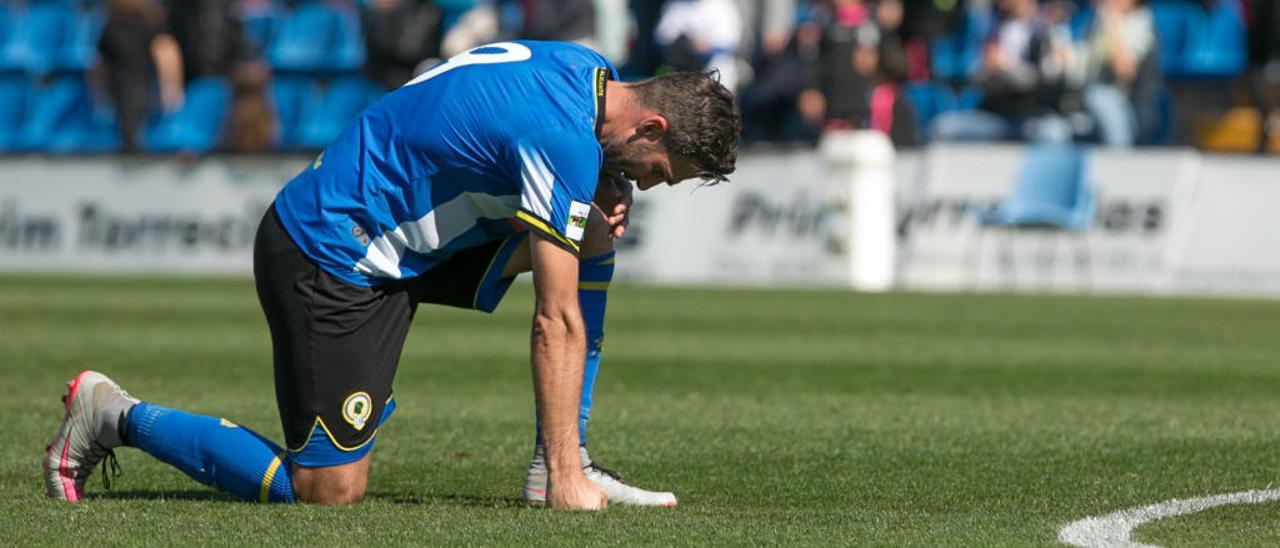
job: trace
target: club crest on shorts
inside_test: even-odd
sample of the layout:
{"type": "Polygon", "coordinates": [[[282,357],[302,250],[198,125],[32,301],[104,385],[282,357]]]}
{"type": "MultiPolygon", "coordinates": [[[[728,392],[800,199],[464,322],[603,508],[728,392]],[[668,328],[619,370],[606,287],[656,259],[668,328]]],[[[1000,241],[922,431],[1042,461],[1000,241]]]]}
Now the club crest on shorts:
{"type": "Polygon", "coordinates": [[[358,431],[364,428],[372,412],[372,404],[370,396],[364,392],[357,392],[348,396],[344,402],[343,407],[343,418],[358,431]]]}

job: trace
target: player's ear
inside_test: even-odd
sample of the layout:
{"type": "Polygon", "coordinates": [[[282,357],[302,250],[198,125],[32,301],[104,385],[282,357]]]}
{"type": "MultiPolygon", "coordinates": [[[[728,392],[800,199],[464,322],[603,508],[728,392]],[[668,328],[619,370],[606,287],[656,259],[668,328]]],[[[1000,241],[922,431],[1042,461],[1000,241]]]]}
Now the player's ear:
{"type": "Polygon", "coordinates": [[[640,122],[637,128],[637,135],[647,140],[658,142],[665,136],[668,130],[668,122],[666,118],[660,115],[655,114],[644,118],[640,122]]]}

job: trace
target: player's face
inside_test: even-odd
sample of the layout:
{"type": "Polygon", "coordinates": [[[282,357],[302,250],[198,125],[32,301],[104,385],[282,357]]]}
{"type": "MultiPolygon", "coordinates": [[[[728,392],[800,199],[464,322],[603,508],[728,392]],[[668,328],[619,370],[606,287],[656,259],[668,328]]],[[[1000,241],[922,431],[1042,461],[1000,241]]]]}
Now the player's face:
{"type": "Polygon", "coordinates": [[[635,182],[637,188],[644,190],[663,184],[674,185],[696,176],[696,170],[688,160],[669,154],[661,144],[644,141],[634,141],[630,143],[622,142],[606,143],[604,147],[605,159],[605,171],[613,173],[620,173],[626,178],[635,182]]]}

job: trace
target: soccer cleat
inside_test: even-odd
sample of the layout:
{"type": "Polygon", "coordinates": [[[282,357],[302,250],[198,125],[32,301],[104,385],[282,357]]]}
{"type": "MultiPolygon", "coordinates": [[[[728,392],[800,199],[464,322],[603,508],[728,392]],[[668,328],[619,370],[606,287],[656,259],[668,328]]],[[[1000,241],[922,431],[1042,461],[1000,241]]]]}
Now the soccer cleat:
{"type": "Polygon", "coordinates": [[[119,427],[123,417],[132,406],[139,402],[103,374],[86,370],[68,383],[68,394],[63,397],[64,416],[55,438],[46,448],[46,455],[42,462],[42,472],[47,495],[52,498],[75,503],[83,498],[85,481],[99,461],[104,463],[104,484],[109,481],[105,471],[109,462],[117,475],[113,449],[122,445],[119,427]]]}
{"type": "MultiPolygon", "coordinates": [[[[591,461],[586,446],[580,446],[580,458],[584,465],[584,475],[591,481],[605,490],[609,503],[639,506],[658,506],[673,507],[677,505],[677,500],[673,493],[650,491],[638,488],[625,483],[618,474],[591,461]]],[[[542,505],[546,503],[547,472],[543,447],[538,445],[529,466],[525,480],[522,495],[525,502],[532,505],[542,505]]]]}

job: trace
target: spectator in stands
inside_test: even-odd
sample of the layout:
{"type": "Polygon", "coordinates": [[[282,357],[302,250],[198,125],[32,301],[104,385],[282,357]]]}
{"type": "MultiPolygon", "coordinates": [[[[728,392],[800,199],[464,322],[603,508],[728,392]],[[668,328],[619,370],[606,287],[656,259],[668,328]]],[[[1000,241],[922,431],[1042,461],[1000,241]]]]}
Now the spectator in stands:
{"type": "MultiPolygon", "coordinates": [[[[907,68],[908,79],[914,81],[927,81],[933,76],[930,64],[930,48],[935,39],[950,36],[960,30],[965,20],[966,11],[973,2],[969,0],[905,0],[903,7],[902,27],[899,31],[908,63],[907,68]]],[[[976,0],[978,4],[989,0],[976,0]]]]}
{"type": "Polygon", "coordinates": [[[1065,76],[1073,57],[1069,30],[1063,21],[1055,20],[1042,14],[1037,0],[997,0],[1001,20],[994,35],[984,46],[980,63],[971,79],[981,87],[984,96],[978,110],[942,113],[934,122],[933,131],[936,138],[946,140],[994,140],[1011,139],[1056,142],[1070,142],[1074,132],[1070,124],[1059,110],[1065,87],[1065,76]]]}
{"type": "Polygon", "coordinates": [[[671,0],[665,3],[662,15],[655,30],[655,41],[666,50],[665,60],[669,68],[675,70],[718,70],[720,83],[732,91],[736,91],[738,79],[737,54],[743,31],[742,20],[735,0],[671,0]]]}
{"type": "Polygon", "coordinates": [[[445,58],[451,57],[477,46],[492,42],[498,36],[500,28],[498,10],[494,0],[436,0],[434,2],[442,9],[444,33],[441,46],[441,56],[445,58]]]}
{"type": "Polygon", "coordinates": [[[959,28],[963,20],[967,2],[963,0],[906,0],[904,5],[903,30],[905,36],[909,39],[913,38],[928,41],[953,33],[959,28]]]}
{"type": "Polygon", "coordinates": [[[905,11],[902,0],[877,0],[874,4],[875,21],[881,33],[880,47],[883,53],[891,49],[902,50],[901,34],[905,11]]]}
{"type": "Polygon", "coordinates": [[[906,148],[920,145],[920,140],[917,134],[916,114],[911,104],[903,95],[902,86],[906,80],[908,63],[905,51],[901,48],[886,48],[882,45],[879,49],[877,81],[870,94],[868,128],[887,134],[896,148],[906,148]]]}
{"type": "Polygon", "coordinates": [[[796,0],[738,0],[738,7],[746,32],[742,34],[740,57],[746,59],[767,58],[782,54],[790,41],[794,29],[796,17],[796,0]]]}
{"type": "Polygon", "coordinates": [[[551,40],[576,42],[594,48],[596,17],[594,0],[521,0],[523,11],[523,25],[520,33],[521,37],[536,40],[551,40]]]}
{"type": "Polygon", "coordinates": [[[386,89],[394,89],[412,79],[420,63],[427,59],[438,58],[440,54],[441,28],[441,9],[431,2],[420,0],[370,0],[366,3],[363,15],[364,36],[366,47],[365,76],[386,89]]]}
{"type": "MultiPolygon", "coordinates": [[[[750,0],[739,3],[745,6],[744,21],[753,22],[759,20],[758,30],[750,47],[744,45],[744,53],[751,61],[753,80],[743,91],[741,98],[744,126],[742,140],[750,145],[793,141],[803,138],[803,131],[795,107],[799,94],[804,88],[805,68],[797,48],[797,40],[793,40],[795,5],[794,0],[750,0]]],[[[747,28],[757,28],[754,24],[747,28]]]]}
{"type": "Polygon", "coordinates": [[[169,112],[180,108],[183,102],[183,81],[182,54],[175,38],[166,30],[164,9],[150,0],[111,0],[108,4],[108,14],[98,45],[109,93],[113,102],[121,136],[121,149],[126,152],[136,152],[139,148],[139,135],[142,125],[152,105],[152,98],[157,90],[161,106],[169,112]]]}
{"type": "Polygon", "coordinates": [[[867,116],[871,78],[879,61],[874,59],[879,42],[879,31],[871,20],[866,6],[859,0],[835,0],[816,4],[797,35],[807,66],[806,88],[799,96],[797,107],[802,117],[819,132],[830,127],[858,127],[867,116]],[[862,70],[854,70],[859,63],[862,70]]]}
{"type": "Polygon", "coordinates": [[[1280,4],[1273,0],[1254,0],[1251,6],[1251,24],[1249,28],[1250,61],[1255,104],[1262,118],[1259,128],[1260,135],[1257,150],[1261,153],[1269,148],[1280,153],[1280,4]]]}
{"type": "Polygon", "coordinates": [[[887,0],[871,5],[845,0],[832,3],[815,13],[815,20],[824,28],[818,41],[819,52],[810,68],[811,87],[804,91],[799,104],[800,112],[819,132],[839,128],[873,129],[887,133],[898,146],[911,146],[916,144],[914,113],[907,101],[902,98],[900,86],[905,77],[906,59],[899,42],[884,43],[901,22],[902,6],[897,0],[887,0]]]}
{"type": "Polygon", "coordinates": [[[270,78],[270,69],[264,62],[240,63],[232,72],[233,95],[225,135],[224,148],[232,152],[247,153],[263,153],[271,151],[276,146],[278,127],[276,114],[267,97],[267,88],[270,78]]]}
{"type": "Polygon", "coordinates": [[[1156,40],[1153,16],[1141,0],[1094,0],[1094,24],[1080,45],[1073,69],[1083,89],[1083,102],[1086,110],[1096,123],[1100,140],[1109,147],[1126,148],[1134,145],[1144,127],[1151,128],[1156,117],[1156,97],[1160,80],[1158,59],[1155,54],[1156,40]]]}
{"type": "Polygon", "coordinates": [[[653,75],[662,63],[662,52],[655,39],[655,30],[661,17],[666,0],[629,1],[629,9],[635,25],[635,36],[626,65],[620,68],[620,72],[627,76],[645,77],[653,75]]]}
{"type": "Polygon", "coordinates": [[[249,57],[249,48],[244,38],[234,0],[171,0],[168,4],[168,26],[180,49],[185,83],[206,76],[228,77],[234,66],[249,57]]]}

